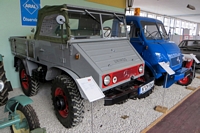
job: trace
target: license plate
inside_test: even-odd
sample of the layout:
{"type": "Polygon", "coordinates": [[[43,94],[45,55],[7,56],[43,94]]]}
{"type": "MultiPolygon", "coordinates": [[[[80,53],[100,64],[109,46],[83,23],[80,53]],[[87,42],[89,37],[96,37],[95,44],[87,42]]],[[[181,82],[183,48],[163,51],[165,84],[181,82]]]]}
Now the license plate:
{"type": "Polygon", "coordinates": [[[154,81],[153,81],[149,82],[149,83],[144,85],[139,88],[139,95],[142,94],[143,94],[149,90],[154,86],[154,81]]]}

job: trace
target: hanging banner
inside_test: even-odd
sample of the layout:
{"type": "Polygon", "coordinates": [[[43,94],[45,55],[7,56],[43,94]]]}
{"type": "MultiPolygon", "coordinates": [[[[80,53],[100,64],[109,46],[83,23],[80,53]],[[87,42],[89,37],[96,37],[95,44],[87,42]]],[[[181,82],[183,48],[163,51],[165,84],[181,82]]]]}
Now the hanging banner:
{"type": "Polygon", "coordinates": [[[21,16],[22,27],[23,26],[36,26],[37,23],[37,19],[38,11],[40,8],[40,0],[20,0],[21,16]]]}

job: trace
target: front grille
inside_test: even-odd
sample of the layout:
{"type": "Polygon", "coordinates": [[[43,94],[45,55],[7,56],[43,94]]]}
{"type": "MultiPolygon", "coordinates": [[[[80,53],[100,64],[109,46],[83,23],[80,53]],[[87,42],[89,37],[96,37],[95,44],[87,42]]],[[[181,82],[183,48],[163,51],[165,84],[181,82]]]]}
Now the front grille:
{"type": "Polygon", "coordinates": [[[175,66],[180,64],[182,61],[181,56],[176,56],[178,57],[171,58],[171,66],[175,66]]]}

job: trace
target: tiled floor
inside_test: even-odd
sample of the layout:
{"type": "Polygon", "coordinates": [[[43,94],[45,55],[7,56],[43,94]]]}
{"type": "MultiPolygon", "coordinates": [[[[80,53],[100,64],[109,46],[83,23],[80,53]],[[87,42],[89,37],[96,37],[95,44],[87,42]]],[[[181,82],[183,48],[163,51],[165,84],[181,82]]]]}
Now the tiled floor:
{"type": "MultiPolygon", "coordinates": [[[[39,92],[36,96],[30,97],[35,101],[31,104],[35,110],[37,114],[40,121],[41,127],[46,127],[48,133],[138,133],[145,128],[162,115],[162,113],[155,111],[154,107],[158,105],[162,105],[171,108],[182,99],[193,91],[185,89],[185,87],[175,84],[168,89],[164,89],[161,87],[156,86],[154,92],[148,97],[144,99],[130,100],[124,104],[118,105],[108,106],[104,106],[104,101],[103,99],[93,102],[93,104],[89,103],[86,99],[84,102],[85,110],[83,122],[71,129],[67,129],[60,124],[55,115],[54,112],[51,99],[51,84],[42,84],[39,92]],[[125,120],[123,116],[126,116],[125,120]]],[[[14,89],[14,91],[10,93],[9,98],[17,95],[22,94],[21,89],[14,89]]],[[[195,78],[191,85],[194,86],[200,86],[200,79],[195,78]]],[[[0,107],[0,119],[8,115],[3,112],[5,107],[0,107]]],[[[10,133],[10,128],[0,129],[0,133],[10,133]]]]}
{"type": "Polygon", "coordinates": [[[200,89],[199,89],[196,91],[178,106],[171,112],[167,115],[147,132],[148,133],[200,133],[200,125],[199,127],[200,119],[200,89]]]}

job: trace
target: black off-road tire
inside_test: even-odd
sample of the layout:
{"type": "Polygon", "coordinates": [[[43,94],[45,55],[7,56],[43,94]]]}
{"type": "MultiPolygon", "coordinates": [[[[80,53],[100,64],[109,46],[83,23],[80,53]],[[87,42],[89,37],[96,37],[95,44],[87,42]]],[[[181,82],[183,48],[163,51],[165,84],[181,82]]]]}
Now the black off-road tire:
{"type": "Polygon", "coordinates": [[[128,100],[128,99],[121,101],[115,104],[119,104],[118,105],[126,103],[128,100]]]}
{"type": "Polygon", "coordinates": [[[27,74],[24,66],[22,62],[20,65],[19,74],[20,82],[22,89],[22,90],[26,96],[33,96],[37,94],[39,90],[39,81],[35,79],[27,74]],[[25,85],[26,83],[27,85],[27,86],[25,85]]]}
{"type": "MultiPolygon", "coordinates": [[[[35,129],[40,128],[40,125],[38,117],[33,108],[31,105],[27,105],[23,107],[20,103],[19,105],[18,105],[16,110],[18,114],[23,115],[24,115],[28,123],[29,128],[26,130],[25,128],[21,129],[18,129],[18,130],[13,126],[15,125],[10,126],[11,132],[12,133],[17,133],[15,132],[19,133],[20,131],[22,132],[27,131],[25,132],[29,132],[35,129]]],[[[12,111],[14,111],[16,104],[14,104],[11,108],[12,111]]]]}
{"type": "Polygon", "coordinates": [[[7,80],[7,78],[6,77],[4,68],[3,63],[4,62],[0,61],[0,81],[1,79],[4,83],[4,89],[3,89],[1,93],[0,91],[0,106],[2,106],[6,104],[8,99],[8,95],[9,89],[7,85],[6,86],[7,80]]]}
{"type": "Polygon", "coordinates": [[[164,83],[164,76],[161,77],[155,80],[155,85],[160,86],[162,86],[164,83]]]}
{"type": "Polygon", "coordinates": [[[57,117],[60,122],[64,127],[69,128],[73,127],[77,125],[81,122],[82,122],[84,110],[83,100],[79,91],[74,80],[69,76],[65,75],[61,75],[59,76],[58,76],[54,79],[51,90],[52,99],[55,112],[55,113],[57,117]],[[57,103],[64,103],[63,106],[59,106],[62,105],[57,103]],[[59,107],[63,107],[62,109],[59,107]],[[59,100],[60,102],[58,102],[59,100]]]}

